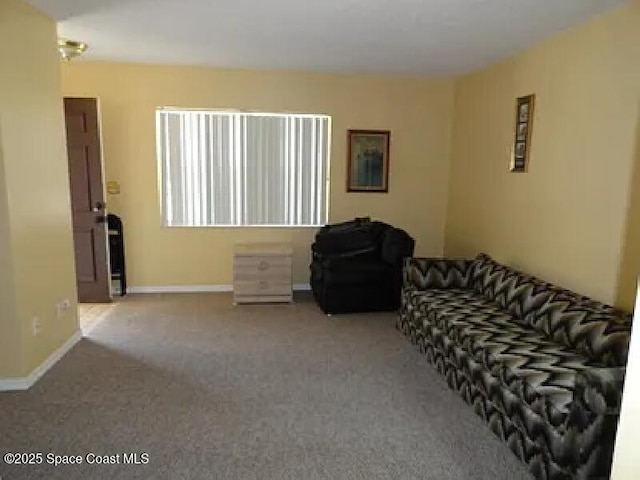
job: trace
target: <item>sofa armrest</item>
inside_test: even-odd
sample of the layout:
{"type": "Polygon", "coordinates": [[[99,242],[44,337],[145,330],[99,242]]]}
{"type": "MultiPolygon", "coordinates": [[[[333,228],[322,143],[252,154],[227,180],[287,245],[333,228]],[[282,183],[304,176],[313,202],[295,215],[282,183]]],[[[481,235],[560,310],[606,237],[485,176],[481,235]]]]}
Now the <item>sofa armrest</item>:
{"type": "Polygon", "coordinates": [[[613,368],[596,368],[580,372],[576,378],[576,384],[574,392],[574,407],[580,408],[599,415],[619,415],[625,374],[625,367],[615,367],[613,368]]]}
{"type": "Polygon", "coordinates": [[[419,290],[434,289],[464,289],[469,287],[469,279],[472,260],[462,259],[434,258],[423,258],[413,257],[411,258],[405,258],[403,270],[403,284],[404,288],[414,288],[419,290]]]}
{"type": "Polygon", "coordinates": [[[625,367],[614,367],[612,368],[596,368],[580,372],[576,378],[576,383],[568,419],[567,432],[568,437],[574,442],[572,466],[577,478],[609,478],[621,403],[625,371],[625,367]]]}

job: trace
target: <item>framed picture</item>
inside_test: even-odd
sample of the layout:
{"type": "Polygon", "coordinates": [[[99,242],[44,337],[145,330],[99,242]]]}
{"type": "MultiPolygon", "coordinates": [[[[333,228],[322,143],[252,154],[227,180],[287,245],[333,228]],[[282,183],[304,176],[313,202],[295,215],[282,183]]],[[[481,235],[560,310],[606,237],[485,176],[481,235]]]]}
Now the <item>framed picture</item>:
{"type": "Polygon", "coordinates": [[[388,192],[390,132],[377,130],[348,130],[347,187],[347,192],[388,192]]]}
{"type": "Polygon", "coordinates": [[[516,119],[515,134],[513,152],[513,156],[510,170],[513,172],[526,172],[528,164],[531,139],[535,94],[529,95],[517,98],[516,103],[516,119]]]}
{"type": "Polygon", "coordinates": [[[520,104],[519,105],[519,115],[518,122],[527,122],[529,118],[529,113],[530,109],[528,103],[522,103],[520,104]]]}
{"type": "Polygon", "coordinates": [[[518,124],[516,140],[517,142],[521,142],[526,140],[527,132],[528,128],[527,127],[527,123],[520,123],[522,124],[518,124]]]}

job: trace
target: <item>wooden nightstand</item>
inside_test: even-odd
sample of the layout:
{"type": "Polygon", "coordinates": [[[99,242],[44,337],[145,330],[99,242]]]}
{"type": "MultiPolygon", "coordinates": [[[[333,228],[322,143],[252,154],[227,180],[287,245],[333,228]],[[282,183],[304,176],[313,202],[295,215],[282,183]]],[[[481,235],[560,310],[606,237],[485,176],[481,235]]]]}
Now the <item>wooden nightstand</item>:
{"type": "Polygon", "coordinates": [[[234,246],[234,303],[257,303],[292,302],[292,248],[290,244],[276,243],[245,243],[234,246]]]}

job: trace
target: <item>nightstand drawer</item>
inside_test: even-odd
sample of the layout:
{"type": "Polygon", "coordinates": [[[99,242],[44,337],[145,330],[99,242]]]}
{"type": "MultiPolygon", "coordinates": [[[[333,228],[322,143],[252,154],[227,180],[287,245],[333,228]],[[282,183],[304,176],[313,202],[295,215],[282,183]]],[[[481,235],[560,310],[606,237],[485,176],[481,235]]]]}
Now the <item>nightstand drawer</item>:
{"type": "Polygon", "coordinates": [[[236,281],[234,288],[234,293],[238,296],[248,295],[251,296],[265,296],[274,295],[278,296],[291,294],[291,283],[268,280],[259,280],[257,281],[236,281]]]}
{"type": "Polygon", "coordinates": [[[250,266],[261,265],[262,269],[270,267],[285,266],[292,266],[292,260],[290,255],[273,256],[264,256],[257,255],[253,256],[237,256],[233,259],[236,266],[250,266]]]}
{"type": "Polygon", "coordinates": [[[262,278],[264,277],[275,278],[290,277],[291,273],[292,263],[290,257],[258,257],[252,258],[243,257],[235,259],[234,266],[234,271],[237,278],[258,277],[262,278]]]}

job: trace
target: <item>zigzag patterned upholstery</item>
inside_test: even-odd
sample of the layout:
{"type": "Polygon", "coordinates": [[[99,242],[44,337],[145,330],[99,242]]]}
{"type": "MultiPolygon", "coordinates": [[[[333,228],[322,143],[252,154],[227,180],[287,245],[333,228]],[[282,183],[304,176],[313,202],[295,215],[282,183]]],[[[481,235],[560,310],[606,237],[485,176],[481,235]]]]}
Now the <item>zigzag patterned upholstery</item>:
{"type": "Polygon", "coordinates": [[[455,389],[527,465],[538,479],[608,478],[618,416],[631,321],[629,316],[608,306],[565,290],[499,264],[484,254],[475,260],[409,259],[405,262],[401,309],[396,326],[412,340],[445,377],[450,387],[455,389]]]}
{"type": "Polygon", "coordinates": [[[496,262],[485,254],[480,254],[472,264],[470,275],[471,287],[489,299],[498,303],[517,319],[523,321],[541,333],[569,347],[577,349],[608,366],[626,366],[631,316],[609,306],[542,281],[534,277],[512,269],[496,262]]]}
{"type": "Polygon", "coordinates": [[[436,288],[445,289],[456,288],[467,289],[470,278],[472,261],[461,259],[419,259],[415,258],[411,263],[412,268],[403,268],[403,278],[404,284],[410,284],[422,290],[429,288],[436,288]]]}

